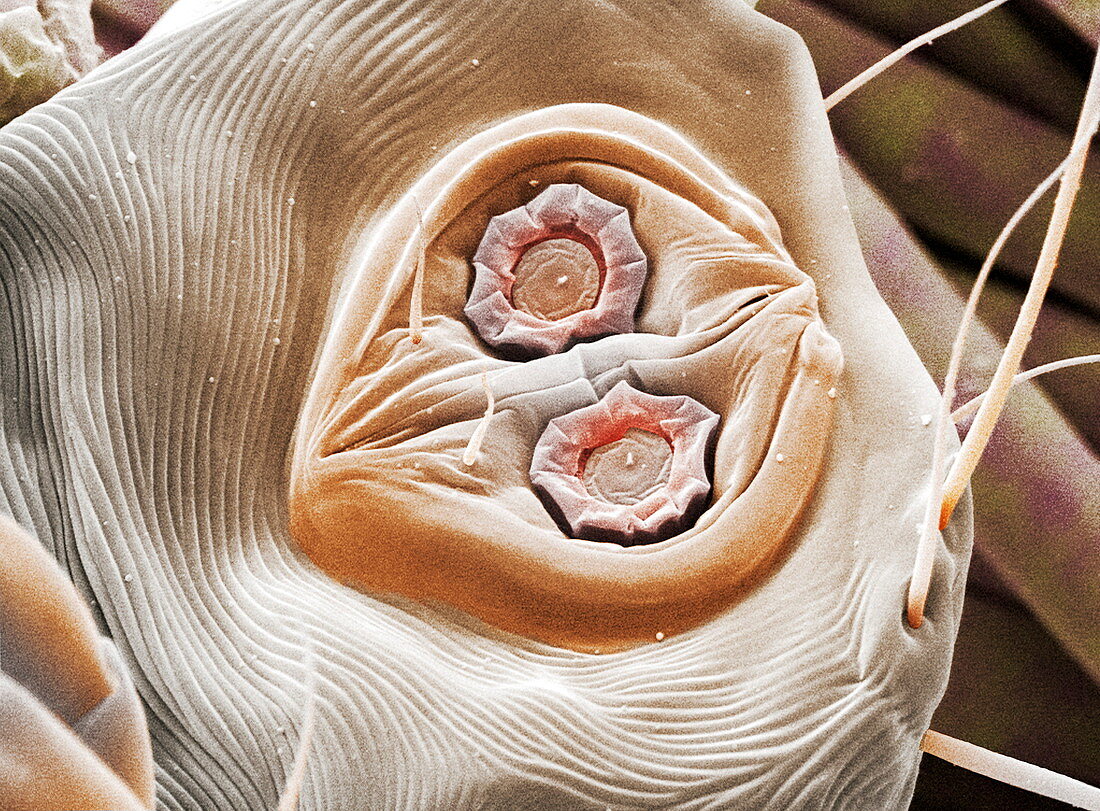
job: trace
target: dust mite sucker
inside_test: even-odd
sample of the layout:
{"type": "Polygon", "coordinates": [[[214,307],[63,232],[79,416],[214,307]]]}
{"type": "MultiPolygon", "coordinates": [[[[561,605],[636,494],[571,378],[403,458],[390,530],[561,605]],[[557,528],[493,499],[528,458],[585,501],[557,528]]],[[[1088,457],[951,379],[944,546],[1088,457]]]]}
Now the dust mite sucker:
{"type": "Polygon", "coordinates": [[[530,470],[531,481],[547,508],[567,530],[570,537],[612,542],[625,546],[663,541],[689,528],[702,510],[711,488],[705,461],[718,424],[718,415],[689,397],[650,396],[621,381],[600,402],[551,420],[534,449],[530,470]]]}
{"type": "Polygon", "coordinates": [[[525,357],[558,353],[577,340],[632,331],[636,309],[646,275],[646,259],[635,238],[627,209],[598,197],[579,184],[551,184],[525,205],[492,217],[472,259],[476,277],[464,312],[484,340],[495,348],[525,357]]]}

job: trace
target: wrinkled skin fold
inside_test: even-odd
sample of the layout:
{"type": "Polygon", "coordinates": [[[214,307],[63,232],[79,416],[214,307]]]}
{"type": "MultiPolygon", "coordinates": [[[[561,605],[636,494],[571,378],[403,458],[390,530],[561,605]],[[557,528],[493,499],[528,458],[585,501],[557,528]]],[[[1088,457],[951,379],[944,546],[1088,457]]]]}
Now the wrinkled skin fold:
{"type": "MultiPolygon", "coordinates": [[[[812,64],[792,32],[738,5],[568,2],[555,4],[235,3],[196,25],[139,46],[0,131],[0,459],[0,508],[37,536],[89,597],[131,671],[149,714],[161,808],[271,808],[289,771],[300,722],[303,639],[312,639],[318,668],[318,726],[301,805],[309,809],[523,807],[898,807],[907,804],[918,764],[917,741],[944,689],[969,551],[969,509],[943,535],[925,627],[914,633],[900,620],[930,450],[919,415],[932,410],[936,390],[870,282],[847,213],[812,64]],[[289,499],[295,427],[317,417],[305,404],[372,239],[387,239],[380,224],[446,154],[524,113],[570,102],[608,103],[657,123],[646,147],[682,162],[683,140],[772,211],[791,262],[814,280],[821,322],[845,353],[822,470],[778,563],[738,599],[663,641],[596,655],[511,634],[451,606],[344,586],[315,564],[291,536],[289,499]]],[[[700,311],[642,307],[655,358],[687,356],[693,339],[702,348],[736,308],[732,300],[700,311]]],[[[460,447],[485,400],[440,356],[439,394],[454,390],[438,430],[449,453],[460,447]]],[[[448,319],[437,295],[427,289],[428,330],[444,331],[448,319]]],[[[596,385],[575,368],[562,372],[585,402],[596,385]]],[[[500,455],[518,435],[488,436],[485,453],[500,455]]],[[[460,334],[472,366],[493,364],[460,334]]],[[[583,350],[554,360],[575,365],[583,350]]]]}

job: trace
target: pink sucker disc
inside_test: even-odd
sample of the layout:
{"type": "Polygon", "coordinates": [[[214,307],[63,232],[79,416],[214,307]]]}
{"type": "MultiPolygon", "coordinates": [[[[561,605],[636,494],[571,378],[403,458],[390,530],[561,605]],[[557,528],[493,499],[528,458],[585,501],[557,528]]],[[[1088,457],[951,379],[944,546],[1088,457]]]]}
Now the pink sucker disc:
{"type": "Polygon", "coordinates": [[[577,341],[633,331],[634,315],[647,273],[647,260],[631,228],[629,209],[594,195],[578,184],[552,184],[526,205],[492,217],[473,256],[474,282],[464,311],[469,321],[484,341],[503,352],[523,359],[563,352],[577,341]]]}
{"type": "Polygon", "coordinates": [[[689,527],[704,506],[711,489],[705,461],[719,421],[718,415],[688,396],[652,396],[621,381],[601,401],[552,420],[537,443],[530,468],[531,482],[547,509],[567,534],[574,538],[610,542],[626,546],[665,540],[689,527]]]}

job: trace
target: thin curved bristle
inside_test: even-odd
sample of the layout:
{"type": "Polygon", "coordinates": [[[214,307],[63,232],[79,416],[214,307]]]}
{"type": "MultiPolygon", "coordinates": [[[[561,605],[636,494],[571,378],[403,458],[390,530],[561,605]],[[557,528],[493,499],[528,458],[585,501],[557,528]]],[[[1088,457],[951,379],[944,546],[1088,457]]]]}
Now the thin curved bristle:
{"type": "MultiPolygon", "coordinates": [[[[1013,378],[1011,383],[1012,387],[1047,373],[1075,366],[1100,362],[1100,354],[1091,354],[1052,361],[1017,374],[1013,378]]],[[[957,423],[977,411],[986,396],[985,391],[969,400],[950,414],[953,420],[957,423]]]]}
{"type": "Polygon", "coordinates": [[[913,619],[922,616],[931,577],[935,528],[945,529],[991,436],[1034,328],[1043,299],[1056,265],[1092,137],[1100,123],[1100,61],[1099,57],[1094,64],[1074,139],[1068,157],[1028,197],[1006,225],[983,265],[967,303],[967,308],[955,340],[937,415],[932,465],[932,482],[907,599],[907,613],[911,627],[920,627],[913,619]],[[955,395],[958,373],[969,327],[974,318],[978,298],[999,251],[1016,225],[1060,175],[1061,180],[1050,222],[1033,277],[1014,328],[977,416],[948,474],[943,476],[942,467],[947,445],[944,426],[955,425],[949,409],[955,395]]]}
{"type": "Polygon", "coordinates": [[[1056,772],[997,753],[928,729],[920,741],[920,750],[960,767],[984,776],[1079,808],[1100,810],[1100,789],[1056,772]]]}
{"type": "MultiPolygon", "coordinates": [[[[917,550],[907,596],[907,619],[910,626],[915,629],[920,628],[923,623],[923,614],[933,572],[935,546],[933,542],[936,527],[943,521],[943,516],[937,512],[941,499],[941,490],[946,462],[948,430],[954,425],[950,422],[949,407],[950,401],[946,394],[940,399],[935,420],[935,431],[928,498],[925,508],[917,550]]],[[[954,387],[954,379],[950,368],[945,389],[954,387]]]]}
{"type": "Polygon", "coordinates": [[[906,56],[920,47],[977,19],[1001,5],[1008,0],[991,0],[981,6],[917,37],[899,48],[857,75],[831,94],[824,101],[825,110],[829,111],[838,103],[879,75],[906,56]]]}
{"type": "Polygon", "coordinates": [[[1016,322],[985,397],[944,485],[944,503],[953,506],[961,497],[993,432],[1034,329],[1045,294],[1055,270],[1087,158],[1089,144],[1100,123],[1100,56],[1094,62],[1080,117],[1035,271],[1016,322]]]}
{"type": "Polygon", "coordinates": [[[413,345],[419,345],[423,339],[423,288],[425,255],[426,251],[425,247],[423,213],[418,200],[414,195],[413,200],[417,216],[417,257],[410,300],[409,330],[413,345]]]}
{"type": "Polygon", "coordinates": [[[467,466],[472,466],[477,458],[495,408],[495,397],[488,383],[487,374],[483,372],[480,376],[481,384],[487,398],[487,407],[481,420],[475,429],[463,454],[462,461],[467,466]]]}
{"type": "Polygon", "coordinates": [[[303,664],[306,674],[304,687],[305,699],[299,736],[291,771],[278,802],[277,811],[296,811],[310,752],[316,724],[317,671],[312,641],[307,638],[303,660],[303,664]]]}

